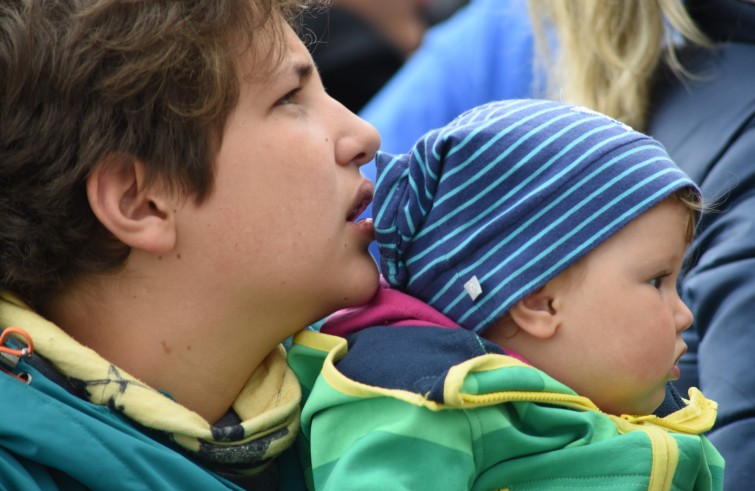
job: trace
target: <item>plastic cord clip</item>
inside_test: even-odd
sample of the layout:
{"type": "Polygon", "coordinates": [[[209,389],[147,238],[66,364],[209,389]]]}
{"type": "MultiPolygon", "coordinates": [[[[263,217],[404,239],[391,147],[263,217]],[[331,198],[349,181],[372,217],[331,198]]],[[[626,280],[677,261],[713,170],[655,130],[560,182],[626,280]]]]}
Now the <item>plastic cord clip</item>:
{"type": "Polygon", "coordinates": [[[27,373],[22,373],[17,375],[11,371],[16,368],[21,359],[32,354],[34,350],[32,338],[24,331],[16,327],[6,327],[0,334],[0,370],[21,381],[27,384],[31,382],[31,376],[27,373]]]}

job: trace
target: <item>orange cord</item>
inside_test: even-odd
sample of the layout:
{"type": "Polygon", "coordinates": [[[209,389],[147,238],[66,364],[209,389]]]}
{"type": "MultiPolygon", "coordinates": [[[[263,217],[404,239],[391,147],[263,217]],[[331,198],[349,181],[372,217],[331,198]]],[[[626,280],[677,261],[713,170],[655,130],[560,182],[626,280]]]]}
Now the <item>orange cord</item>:
{"type": "Polygon", "coordinates": [[[4,329],[0,335],[0,351],[16,356],[20,357],[32,354],[34,350],[33,346],[33,342],[30,336],[23,330],[19,328],[11,326],[4,329]],[[28,347],[18,350],[5,346],[5,342],[9,338],[11,334],[15,334],[23,339],[27,346],[28,347]]]}
{"type": "MultiPolygon", "coordinates": [[[[9,327],[4,329],[0,335],[0,353],[4,353],[14,357],[21,358],[32,354],[34,350],[32,338],[23,330],[16,327],[9,327]],[[22,338],[26,345],[26,347],[19,349],[11,348],[5,345],[6,342],[12,334],[18,338],[22,338]]],[[[29,383],[28,375],[22,374],[18,376],[6,369],[0,366],[0,370],[7,373],[17,379],[25,383],[29,383]]]]}

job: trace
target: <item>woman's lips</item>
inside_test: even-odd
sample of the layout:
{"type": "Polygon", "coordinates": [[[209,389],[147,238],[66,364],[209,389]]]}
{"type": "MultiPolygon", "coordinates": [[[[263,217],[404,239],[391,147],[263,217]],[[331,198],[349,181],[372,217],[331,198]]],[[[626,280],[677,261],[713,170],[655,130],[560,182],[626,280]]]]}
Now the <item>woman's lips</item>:
{"type": "Polygon", "coordinates": [[[365,210],[373,200],[374,192],[374,187],[371,181],[365,180],[360,186],[353,204],[351,211],[347,217],[347,221],[352,222],[356,220],[365,210]]]}
{"type": "Polygon", "coordinates": [[[367,242],[372,242],[375,238],[375,233],[373,221],[371,218],[365,218],[351,223],[352,228],[353,227],[369,241],[367,242]]]}
{"type": "Polygon", "coordinates": [[[364,180],[360,186],[356,195],[351,211],[346,218],[348,223],[370,242],[375,239],[373,220],[369,218],[358,219],[372,201],[374,194],[374,186],[372,182],[368,180],[364,180]]]}

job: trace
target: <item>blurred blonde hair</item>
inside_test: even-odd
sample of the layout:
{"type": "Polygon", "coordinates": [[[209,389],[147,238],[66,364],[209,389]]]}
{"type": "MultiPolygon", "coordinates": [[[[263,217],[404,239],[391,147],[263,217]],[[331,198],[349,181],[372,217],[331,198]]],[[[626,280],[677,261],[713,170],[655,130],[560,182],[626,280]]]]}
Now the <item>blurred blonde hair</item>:
{"type": "Polygon", "coordinates": [[[679,76],[690,76],[678,60],[675,52],[680,37],[685,42],[707,47],[713,46],[688,15],[681,0],[528,0],[528,7],[535,34],[537,50],[536,63],[544,68],[548,95],[563,101],[588,107],[622,121],[640,131],[645,128],[652,77],[660,63],[664,62],[679,76]],[[555,39],[557,48],[550,43],[555,39]]]}

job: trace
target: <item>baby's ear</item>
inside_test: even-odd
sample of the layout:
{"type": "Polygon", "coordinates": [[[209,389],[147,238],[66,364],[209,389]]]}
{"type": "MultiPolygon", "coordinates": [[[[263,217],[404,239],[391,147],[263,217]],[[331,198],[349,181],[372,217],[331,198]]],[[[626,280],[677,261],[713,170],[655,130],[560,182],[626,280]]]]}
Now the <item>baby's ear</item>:
{"type": "Polygon", "coordinates": [[[559,319],[558,304],[548,283],[536,291],[529,294],[517,302],[509,311],[510,316],[521,330],[538,339],[547,339],[553,336],[556,332],[559,325],[559,319]]]}
{"type": "Polygon", "coordinates": [[[106,160],[98,164],[87,179],[87,196],[92,210],[103,225],[107,229],[119,240],[132,248],[144,250],[156,254],[163,254],[174,248],[176,240],[175,219],[175,204],[170,192],[162,186],[156,185],[145,186],[146,170],[142,162],[136,159],[126,160],[120,158],[118,164],[111,163],[106,160]]]}

